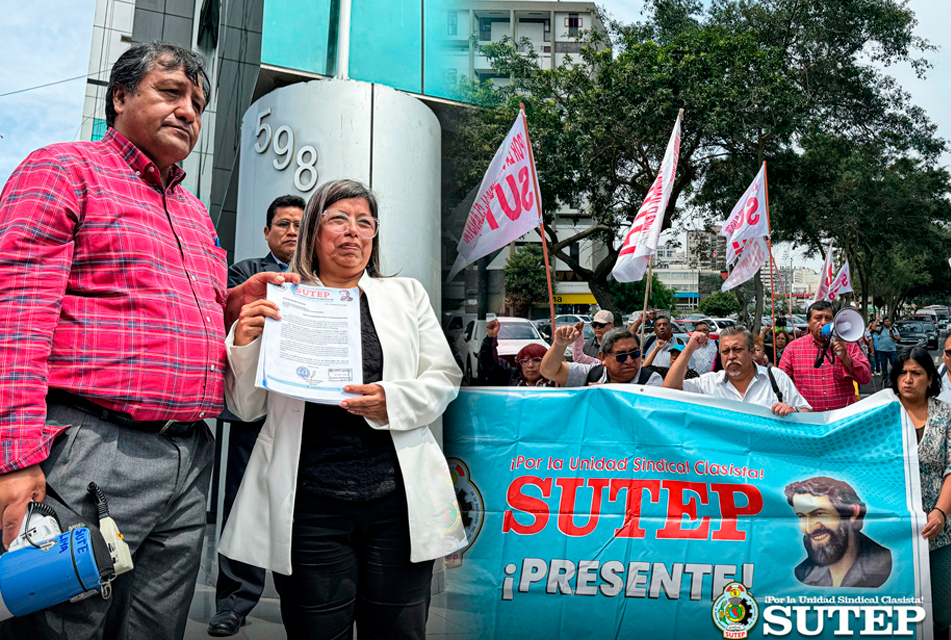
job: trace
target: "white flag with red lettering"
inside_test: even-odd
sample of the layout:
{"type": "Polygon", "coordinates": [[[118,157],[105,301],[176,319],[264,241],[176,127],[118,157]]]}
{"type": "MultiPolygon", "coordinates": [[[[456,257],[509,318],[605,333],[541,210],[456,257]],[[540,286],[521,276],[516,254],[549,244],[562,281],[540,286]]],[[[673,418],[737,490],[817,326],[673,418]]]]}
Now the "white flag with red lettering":
{"type": "Polygon", "coordinates": [[[725,292],[736,287],[752,278],[768,260],[769,256],[768,247],[764,236],[746,240],[740,252],[736,264],[720,289],[725,292]]]}
{"type": "Polygon", "coordinates": [[[833,301],[837,296],[853,291],[848,261],[846,261],[841,268],[829,287],[825,297],[829,302],[833,301]]]}
{"type": "Polygon", "coordinates": [[[745,245],[757,238],[768,237],[770,233],[766,211],[766,202],[765,161],[754,180],[732,210],[728,219],[718,235],[726,236],[726,264],[730,265],[736,262],[745,245]]]}
{"type": "Polygon", "coordinates": [[[524,112],[520,111],[519,115],[489,166],[468,216],[458,247],[459,255],[450,272],[447,281],[451,281],[459,271],[476,260],[506,245],[539,226],[541,222],[541,203],[537,201],[534,186],[535,169],[528,148],[528,137],[525,128],[524,112]]]}
{"type": "Polygon", "coordinates": [[[813,303],[824,300],[834,279],[833,274],[833,254],[832,249],[834,240],[830,240],[824,264],[820,275],[816,293],[814,297],[813,303]]]}
{"type": "Polygon", "coordinates": [[[657,176],[623,241],[617,260],[612,272],[614,278],[620,282],[632,282],[641,280],[647,268],[651,258],[656,252],[665,213],[672,189],[678,161],[681,135],[682,109],[678,116],[672,133],[670,137],[661,167],[657,176]]]}

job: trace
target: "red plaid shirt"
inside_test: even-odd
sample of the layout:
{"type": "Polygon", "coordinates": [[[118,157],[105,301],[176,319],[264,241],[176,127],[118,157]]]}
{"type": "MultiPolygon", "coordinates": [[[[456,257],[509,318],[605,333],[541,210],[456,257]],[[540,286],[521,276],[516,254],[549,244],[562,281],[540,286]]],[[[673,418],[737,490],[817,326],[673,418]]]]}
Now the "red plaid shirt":
{"type": "MultiPolygon", "coordinates": [[[[831,365],[825,357],[820,368],[814,367],[819,347],[813,336],[809,334],[793,341],[784,350],[779,367],[790,377],[801,394],[812,407],[814,411],[823,411],[841,408],[856,402],[855,388],[853,383],[866,384],[871,380],[871,370],[867,359],[856,343],[847,343],[847,352],[853,363],[853,373],[849,372],[838,357],[831,365]]],[[[829,353],[833,353],[830,345],[829,353]]]]}
{"type": "Polygon", "coordinates": [[[226,300],[227,253],[219,247],[213,225],[202,203],[180,185],[185,173],[177,165],[171,169],[168,187],[163,189],[157,166],[113,128],[98,142],[54,145],[32,153],[10,177],[0,197],[0,474],[45,460],[53,440],[63,428],[45,424],[47,388],[63,389],[140,420],[194,420],[217,415],[222,405],[225,360],[223,310],[226,300]]]}

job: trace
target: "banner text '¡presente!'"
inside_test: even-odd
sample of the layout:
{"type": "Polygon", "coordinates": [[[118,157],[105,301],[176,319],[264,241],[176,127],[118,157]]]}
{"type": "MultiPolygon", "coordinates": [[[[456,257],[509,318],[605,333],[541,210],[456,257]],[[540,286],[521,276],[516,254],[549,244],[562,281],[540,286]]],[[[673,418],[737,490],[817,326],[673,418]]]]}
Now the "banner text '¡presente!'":
{"type": "MultiPolygon", "coordinates": [[[[544,582],[546,594],[617,597],[658,599],[662,595],[669,600],[680,600],[682,585],[689,584],[689,600],[700,601],[705,593],[711,601],[722,593],[727,584],[739,578],[735,564],[675,563],[668,568],[663,562],[582,560],[577,563],[566,559],[523,558],[520,569],[514,562],[505,566],[501,600],[512,600],[515,593],[528,593],[533,585],[544,582]]],[[[754,564],[744,563],[741,568],[743,584],[753,584],[754,564]]]]}
{"type": "Polygon", "coordinates": [[[754,516],[762,511],[763,499],[759,490],[753,485],[729,483],[707,483],[665,479],[617,478],[548,478],[526,475],[515,478],[509,486],[506,496],[508,507],[503,516],[502,532],[524,535],[538,534],[547,526],[551,517],[551,507],[545,500],[526,493],[526,487],[531,487],[545,499],[552,497],[553,486],[558,488],[557,529],[567,536],[587,536],[595,530],[599,522],[605,491],[609,502],[616,502],[621,492],[626,492],[626,498],[623,524],[613,532],[616,538],[645,538],[647,532],[640,525],[643,497],[646,491],[650,503],[661,503],[662,488],[667,496],[666,526],[656,532],[656,539],[744,541],[748,533],[737,528],[738,518],[754,516]],[[719,512],[719,527],[711,531],[711,516],[698,517],[698,503],[708,505],[711,493],[716,494],[719,512]],[[591,502],[576,513],[587,514],[587,523],[575,524],[577,493],[583,487],[591,488],[591,502]],[[522,520],[531,522],[519,522],[515,512],[523,512],[522,520]],[[746,504],[737,504],[738,495],[746,504]],[[686,522],[694,526],[685,529],[686,522]]]}

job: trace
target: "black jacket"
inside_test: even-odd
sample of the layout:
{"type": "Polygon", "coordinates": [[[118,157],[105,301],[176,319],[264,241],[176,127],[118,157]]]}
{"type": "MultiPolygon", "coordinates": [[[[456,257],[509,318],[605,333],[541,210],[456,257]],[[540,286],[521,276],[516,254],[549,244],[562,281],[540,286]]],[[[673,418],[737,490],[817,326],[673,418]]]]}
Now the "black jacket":
{"type": "Polygon", "coordinates": [[[229,269],[228,274],[228,288],[231,289],[243,283],[252,276],[262,272],[283,272],[284,270],[277,261],[273,254],[269,252],[264,258],[250,258],[233,264],[229,269]]]}
{"type": "MultiPolygon", "coordinates": [[[[234,264],[228,269],[228,289],[233,288],[243,283],[253,275],[263,272],[280,272],[284,271],[270,251],[265,257],[247,259],[234,264]]],[[[253,425],[259,428],[263,422],[263,418],[253,423],[244,423],[238,420],[225,403],[225,405],[218,419],[240,425],[242,424],[253,425]]]]}

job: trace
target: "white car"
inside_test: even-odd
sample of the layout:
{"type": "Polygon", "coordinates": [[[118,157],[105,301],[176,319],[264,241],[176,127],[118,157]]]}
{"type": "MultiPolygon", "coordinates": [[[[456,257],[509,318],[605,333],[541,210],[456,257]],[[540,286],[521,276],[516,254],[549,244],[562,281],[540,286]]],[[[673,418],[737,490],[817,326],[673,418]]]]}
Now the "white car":
{"type": "MultiPolygon", "coordinates": [[[[592,316],[585,314],[559,314],[555,316],[556,326],[561,326],[567,324],[576,324],[580,322],[588,324],[592,321],[592,316]]],[[[531,321],[537,327],[545,325],[550,325],[551,320],[550,316],[531,321]]]]}
{"type": "MultiPolygon", "coordinates": [[[[549,345],[543,339],[535,325],[529,320],[523,318],[503,316],[496,318],[500,323],[498,339],[498,354],[515,367],[515,357],[522,348],[530,344],[538,344],[547,349],[549,345]]],[[[479,353],[486,334],[486,320],[471,320],[458,338],[456,343],[463,361],[464,384],[469,384],[479,376],[479,353]]]]}
{"type": "Polygon", "coordinates": [[[736,320],[729,318],[713,317],[708,319],[716,323],[719,329],[721,329],[737,325],[736,320]]]}
{"type": "MultiPolygon", "coordinates": [[[[463,331],[469,322],[477,319],[478,315],[475,313],[467,313],[462,310],[456,310],[448,312],[444,312],[442,324],[444,331],[451,341],[456,342],[459,336],[463,331]]],[[[495,318],[496,314],[489,313],[486,318],[490,320],[495,318]]]]}

